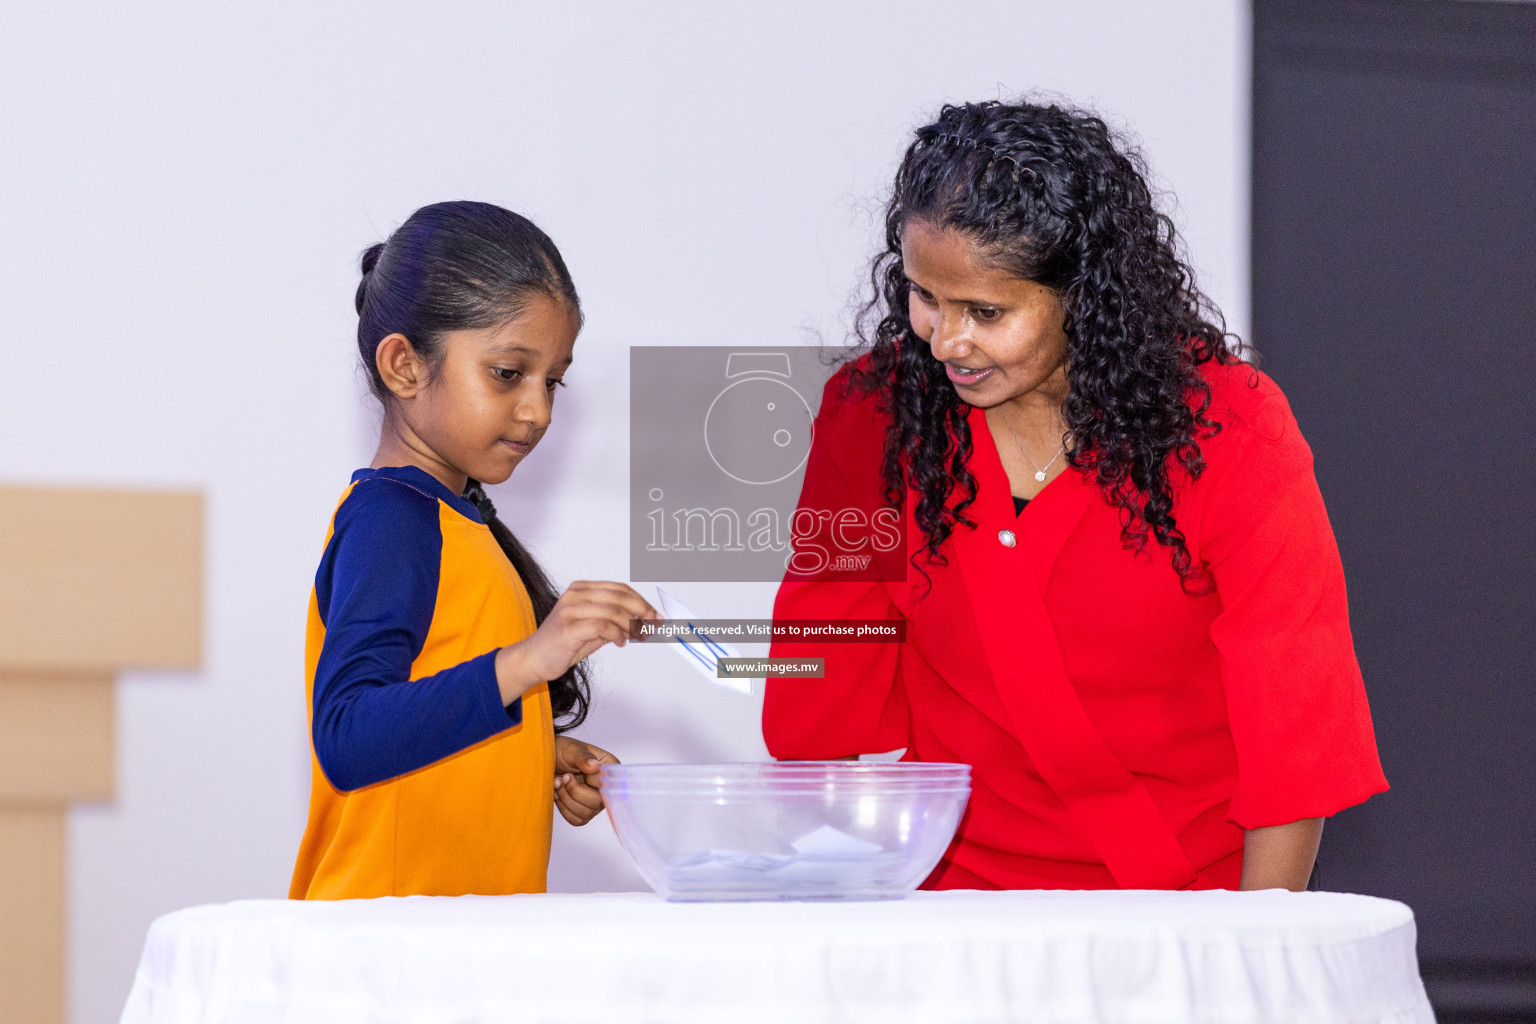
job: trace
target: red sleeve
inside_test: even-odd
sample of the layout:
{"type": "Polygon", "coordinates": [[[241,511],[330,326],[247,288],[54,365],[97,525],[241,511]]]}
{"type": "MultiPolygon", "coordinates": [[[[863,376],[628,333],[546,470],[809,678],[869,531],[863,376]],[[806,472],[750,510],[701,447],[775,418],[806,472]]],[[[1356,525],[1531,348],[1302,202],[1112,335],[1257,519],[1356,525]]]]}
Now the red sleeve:
{"type": "Polygon", "coordinates": [[[1350,635],[1344,575],[1337,547],[1313,472],[1312,455],[1279,388],[1260,374],[1260,388],[1232,396],[1240,412],[1217,418],[1226,424],[1222,434],[1204,443],[1209,467],[1197,486],[1202,494],[1198,556],[1210,566],[1223,607],[1210,629],[1218,653],[1238,767],[1238,781],[1228,816],[1242,828],[1256,828],[1336,813],[1388,788],[1379,761],[1366,695],[1350,635]]]}
{"type": "MultiPolygon", "coordinates": [[[[908,745],[907,705],[899,683],[899,644],[800,642],[773,642],[770,657],[824,657],[826,678],[767,680],[762,721],[765,743],[773,757],[784,759],[820,759],[887,751],[908,745]]],[[[846,367],[828,383],[818,415],[798,508],[804,510],[870,509],[882,503],[878,474],[884,426],[873,413],[872,399],[846,402],[840,390],[847,377],[846,367]]],[[[868,572],[854,581],[799,577],[784,580],[774,603],[774,619],[891,619],[901,617],[885,585],[868,572]]],[[[903,549],[893,553],[904,559],[903,549]]]]}

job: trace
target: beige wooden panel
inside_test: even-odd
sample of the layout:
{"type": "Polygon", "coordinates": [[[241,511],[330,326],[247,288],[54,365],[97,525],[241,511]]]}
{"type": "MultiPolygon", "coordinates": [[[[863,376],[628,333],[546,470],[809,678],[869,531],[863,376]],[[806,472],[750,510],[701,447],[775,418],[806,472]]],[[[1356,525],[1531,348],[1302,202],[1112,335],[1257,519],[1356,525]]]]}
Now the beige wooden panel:
{"type": "Polygon", "coordinates": [[[0,1018],[8,1024],[63,1024],[65,1012],[65,811],[63,807],[17,809],[0,806],[0,1018]]]}
{"type": "Polygon", "coordinates": [[[114,683],[112,675],[80,676],[14,676],[0,671],[0,806],[33,803],[59,804],[79,800],[104,801],[112,799],[114,762],[114,683]]]}
{"type": "Polygon", "coordinates": [[[200,657],[202,622],[202,501],[199,494],[181,493],[0,487],[0,669],[111,670],[127,666],[196,667],[200,657]]]}

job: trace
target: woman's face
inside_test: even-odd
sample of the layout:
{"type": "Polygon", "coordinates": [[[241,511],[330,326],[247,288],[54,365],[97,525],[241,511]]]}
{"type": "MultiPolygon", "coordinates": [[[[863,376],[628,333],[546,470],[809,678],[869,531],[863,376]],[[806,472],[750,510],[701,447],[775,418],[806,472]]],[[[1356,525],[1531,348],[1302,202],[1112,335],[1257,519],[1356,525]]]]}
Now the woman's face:
{"type": "Polygon", "coordinates": [[[1058,404],[1065,399],[1068,387],[1065,372],[1067,349],[1063,309],[1055,291],[1038,283],[1014,277],[990,264],[976,244],[958,231],[936,227],[924,220],[909,220],[903,227],[901,252],[909,287],[909,318],[915,333],[929,345],[934,359],[941,361],[961,400],[986,409],[1026,395],[1036,395],[1058,404]]]}

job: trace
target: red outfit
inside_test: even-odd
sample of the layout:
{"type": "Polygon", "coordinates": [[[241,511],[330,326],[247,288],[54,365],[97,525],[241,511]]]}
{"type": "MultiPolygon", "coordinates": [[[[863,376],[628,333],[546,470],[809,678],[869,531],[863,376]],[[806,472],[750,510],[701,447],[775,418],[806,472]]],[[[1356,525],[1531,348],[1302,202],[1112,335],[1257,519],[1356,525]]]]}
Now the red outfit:
{"type": "MultiPolygon", "coordinates": [[[[1193,482],[1176,467],[1174,515],[1194,561],[1208,564],[1216,589],[1203,597],[1184,592],[1167,548],[1150,538],[1139,555],[1122,546],[1119,514],[1087,476],[1069,467],[1015,516],[1008,480],[981,408],[969,410],[977,498],[965,513],[978,527],[958,526],[942,548],[947,566],[925,562],[933,590],[914,569],[903,582],[784,581],[774,605],[776,619],[906,618],[906,644],[774,643],[772,656],[825,657],[826,679],[769,681],[763,715],[764,738],[776,758],[827,758],[907,747],[906,760],[966,762],[973,766],[973,794],[959,833],[925,888],[1237,888],[1245,830],[1334,813],[1386,789],[1348,624],[1343,570],[1303,439],[1283,394],[1268,377],[1244,363],[1203,366],[1221,433],[1200,442],[1207,469],[1193,482]]],[[[868,508],[878,503],[881,450],[888,420],[876,397],[845,394],[846,367],[826,389],[801,498],[802,509],[868,508]]],[[[906,501],[907,554],[923,543],[906,501]]]]}

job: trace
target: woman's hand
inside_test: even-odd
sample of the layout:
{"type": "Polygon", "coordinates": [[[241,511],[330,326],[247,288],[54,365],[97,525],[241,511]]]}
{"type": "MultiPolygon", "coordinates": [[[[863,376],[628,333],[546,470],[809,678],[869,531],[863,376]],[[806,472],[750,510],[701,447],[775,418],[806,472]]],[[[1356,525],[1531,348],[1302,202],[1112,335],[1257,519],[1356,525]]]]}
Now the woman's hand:
{"type": "Polygon", "coordinates": [[[575,826],[584,825],[604,809],[601,791],[600,765],[621,763],[614,755],[600,748],[568,736],[555,736],[555,751],[554,801],[558,809],[567,822],[575,826]]]}
{"type": "Polygon", "coordinates": [[[625,646],[632,618],[661,622],[661,615],[627,584],[604,581],[577,581],[570,585],[535,632],[524,640],[500,649],[494,662],[503,705],[508,705],[542,682],[555,679],[607,642],[625,646]]]}
{"type": "Polygon", "coordinates": [[[1299,820],[1288,824],[1248,830],[1245,837],[1240,886],[1242,890],[1283,888],[1298,892],[1306,889],[1316,858],[1325,819],[1319,817],[1299,820]]]}

